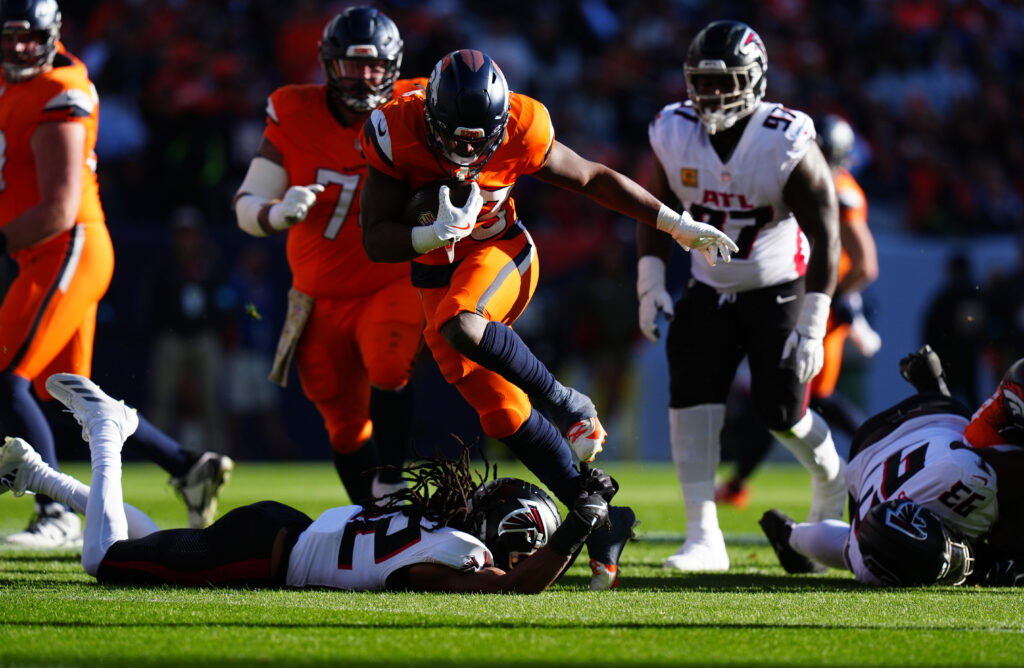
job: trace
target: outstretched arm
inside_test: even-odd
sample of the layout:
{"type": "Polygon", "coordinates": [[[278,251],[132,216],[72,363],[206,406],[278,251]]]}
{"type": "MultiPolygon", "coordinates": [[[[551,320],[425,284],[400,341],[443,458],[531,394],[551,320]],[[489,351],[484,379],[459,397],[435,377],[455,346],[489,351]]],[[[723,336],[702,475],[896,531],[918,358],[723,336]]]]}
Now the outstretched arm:
{"type": "Polygon", "coordinates": [[[549,546],[544,546],[508,572],[491,566],[474,573],[464,573],[440,564],[418,564],[411,566],[408,575],[410,588],[426,591],[441,591],[457,593],[505,593],[536,594],[544,591],[560,576],[571,560],[570,556],[558,554],[549,546]]]}
{"type": "Polygon", "coordinates": [[[696,222],[686,213],[679,214],[663,204],[658,198],[628,177],[600,163],[584,159],[565,145],[555,140],[547,163],[532,175],[543,181],[586,196],[604,207],[640,221],[647,225],[667,233],[685,248],[702,250],[712,265],[719,252],[727,262],[737,247],[724,233],[708,225],[696,222]]]}
{"type": "Polygon", "coordinates": [[[597,489],[591,493],[580,492],[565,520],[551,536],[547,544],[522,560],[507,572],[492,566],[473,573],[463,573],[439,564],[415,564],[408,570],[408,583],[411,588],[429,591],[536,594],[546,590],[562,573],[582,547],[592,530],[608,523],[608,506],[605,497],[614,494],[614,489],[597,489]]]}

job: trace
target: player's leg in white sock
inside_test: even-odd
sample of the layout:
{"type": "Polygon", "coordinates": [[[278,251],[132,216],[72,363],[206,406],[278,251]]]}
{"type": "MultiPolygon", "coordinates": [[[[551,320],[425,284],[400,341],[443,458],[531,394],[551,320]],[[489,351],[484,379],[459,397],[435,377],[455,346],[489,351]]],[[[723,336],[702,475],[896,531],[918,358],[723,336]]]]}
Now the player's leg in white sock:
{"type": "Polygon", "coordinates": [[[843,519],[847,496],[844,477],[845,463],[836,451],[829,427],[822,417],[812,410],[808,409],[800,420],[788,430],[783,431],[775,430],[771,432],[796,458],[812,475],[812,502],[807,522],[816,522],[828,519],[843,519]]]}
{"type": "Polygon", "coordinates": [[[720,460],[720,433],[724,423],[725,409],[724,404],[703,404],[686,408],[669,410],[670,430],[672,453],[686,508],[686,539],[679,551],[665,560],[664,567],[683,571],[728,570],[729,562],[723,537],[718,523],[717,510],[714,500],[714,487],[715,473],[720,460]]]}

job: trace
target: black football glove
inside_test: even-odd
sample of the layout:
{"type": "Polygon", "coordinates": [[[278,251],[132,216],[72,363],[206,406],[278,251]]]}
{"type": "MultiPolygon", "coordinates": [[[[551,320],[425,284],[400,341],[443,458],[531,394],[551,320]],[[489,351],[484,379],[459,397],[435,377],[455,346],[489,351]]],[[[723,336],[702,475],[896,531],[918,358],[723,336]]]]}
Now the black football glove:
{"type": "Polygon", "coordinates": [[[580,463],[580,470],[583,475],[581,479],[581,493],[586,494],[599,494],[603,497],[605,501],[610,502],[619,489],[619,483],[602,469],[589,467],[584,463],[580,463]]]}
{"type": "Polygon", "coordinates": [[[598,493],[588,494],[581,492],[569,510],[564,521],[551,537],[548,544],[556,552],[563,555],[575,555],[581,550],[585,541],[592,531],[598,528],[609,524],[608,515],[608,505],[604,498],[598,493]]]}

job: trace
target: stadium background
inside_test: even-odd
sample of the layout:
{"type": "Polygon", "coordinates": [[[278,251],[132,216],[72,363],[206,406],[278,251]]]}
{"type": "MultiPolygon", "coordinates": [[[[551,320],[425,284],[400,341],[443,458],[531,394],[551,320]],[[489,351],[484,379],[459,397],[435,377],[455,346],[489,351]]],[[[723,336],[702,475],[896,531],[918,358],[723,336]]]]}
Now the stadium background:
{"type": "MultiPolygon", "coordinates": [[[[763,37],[769,53],[768,98],[817,115],[830,112],[846,116],[858,133],[854,170],[867,195],[881,262],[880,279],[865,294],[869,318],[883,338],[883,350],[872,360],[851,359],[841,387],[871,412],[907,393],[896,373],[896,360],[921,344],[923,313],[944,279],[949,257],[962,253],[972,262],[978,296],[1004,303],[1024,297],[989,291],[999,277],[1020,271],[1019,249],[1024,215],[1024,138],[1021,132],[1024,3],[1018,0],[856,1],[771,0],[762,2],[681,0],[626,1],[586,0],[539,3],[438,1],[373,3],[397,21],[405,42],[404,76],[425,76],[439,56],[461,46],[483,49],[501,65],[513,89],[536,97],[550,108],[559,139],[588,158],[600,160],[644,183],[649,166],[646,124],[662,105],[686,97],[681,65],[689,40],[709,19],[734,18],[746,21],[763,37]]],[[[267,253],[269,279],[281,299],[289,282],[282,237],[253,241],[237,230],[229,204],[263,131],[265,95],[281,84],[321,80],[315,45],[325,22],[350,3],[264,0],[104,0],[63,2],[63,42],[87,63],[101,98],[99,161],[101,193],[117,255],[114,282],[102,305],[93,376],[111,392],[145,408],[153,327],[147,284],[169,253],[172,222],[186,205],[201,215],[216,254],[211,278],[227,282],[243,251],[255,242],[267,253]]],[[[543,278],[534,302],[517,328],[564,377],[596,395],[612,431],[609,456],[668,459],[663,355],[635,330],[633,223],[556,189],[525,178],[515,191],[519,207],[539,246],[543,278]]],[[[419,448],[446,443],[449,432],[470,440],[479,432],[474,419],[425,358],[417,370],[419,448]]],[[[281,407],[299,458],[322,458],[328,449],[318,416],[302,396],[294,372],[281,407]]],[[[1016,346],[1024,321],[984,317],[979,324],[983,342],[1016,346]]],[[[231,454],[240,458],[266,456],[255,420],[231,454]]],[[[217,323],[226,344],[234,339],[246,316],[236,303],[217,323]]],[[[688,258],[680,252],[671,272],[672,287],[681,288],[688,258]]],[[[986,387],[1000,362],[983,356],[979,386],[986,387]]],[[[260,314],[278,324],[281,309],[260,314]]]]}

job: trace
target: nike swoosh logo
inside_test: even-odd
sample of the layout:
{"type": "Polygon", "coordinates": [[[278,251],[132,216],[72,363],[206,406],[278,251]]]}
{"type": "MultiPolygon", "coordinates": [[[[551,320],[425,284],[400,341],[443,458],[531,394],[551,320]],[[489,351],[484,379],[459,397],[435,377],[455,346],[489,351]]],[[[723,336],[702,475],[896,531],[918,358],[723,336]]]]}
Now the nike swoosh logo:
{"type": "Polygon", "coordinates": [[[383,118],[378,122],[376,127],[377,133],[379,137],[384,137],[387,133],[387,128],[383,118]]]}
{"type": "Polygon", "coordinates": [[[473,223],[468,223],[462,226],[456,226],[452,225],[453,229],[460,230],[467,230],[471,228],[472,224],[473,223]]]}
{"type": "Polygon", "coordinates": [[[792,295],[784,297],[780,295],[776,295],[776,300],[777,304],[782,304],[787,303],[793,301],[797,299],[797,295],[792,295]]]}

